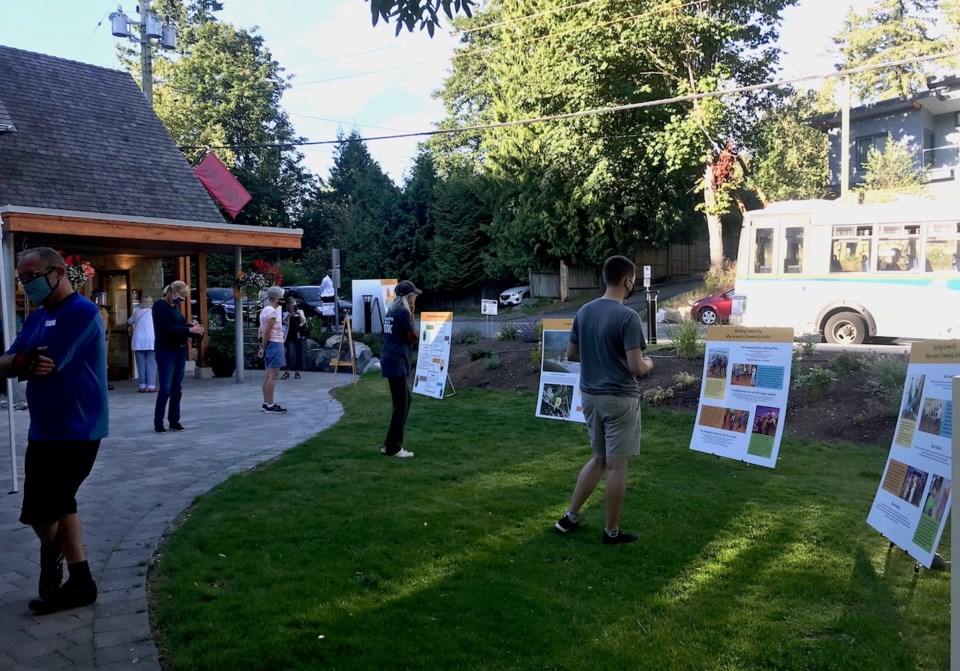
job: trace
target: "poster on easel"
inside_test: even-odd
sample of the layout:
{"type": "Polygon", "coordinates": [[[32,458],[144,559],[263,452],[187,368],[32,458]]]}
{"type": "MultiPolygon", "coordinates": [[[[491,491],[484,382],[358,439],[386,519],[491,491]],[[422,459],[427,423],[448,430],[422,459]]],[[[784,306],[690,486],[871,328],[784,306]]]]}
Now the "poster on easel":
{"type": "Polygon", "coordinates": [[[705,357],[699,407],[689,449],[771,468],[775,467],[781,441],[790,382],[794,334],[793,328],[752,328],[737,326],[716,326],[707,328],[705,357]]]}
{"type": "Polygon", "coordinates": [[[381,333],[385,316],[393,302],[398,281],[394,279],[367,279],[351,281],[353,328],[360,332],[381,333]],[[366,322],[365,305],[365,296],[370,296],[370,321],[369,330],[366,322]]]}
{"type": "Polygon", "coordinates": [[[913,343],[893,441],[878,489],[867,519],[869,525],[925,566],[930,567],[945,526],[951,498],[952,436],[952,377],[960,375],[960,340],[913,343]]]}
{"type": "Polygon", "coordinates": [[[448,378],[453,320],[453,312],[425,312],[420,315],[420,337],[414,383],[413,392],[437,399],[443,399],[448,378]]]}
{"type": "Polygon", "coordinates": [[[543,319],[543,325],[540,381],[536,410],[536,417],[585,423],[580,385],[580,363],[571,361],[566,356],[567,346],[574,319],[543,319]]]}

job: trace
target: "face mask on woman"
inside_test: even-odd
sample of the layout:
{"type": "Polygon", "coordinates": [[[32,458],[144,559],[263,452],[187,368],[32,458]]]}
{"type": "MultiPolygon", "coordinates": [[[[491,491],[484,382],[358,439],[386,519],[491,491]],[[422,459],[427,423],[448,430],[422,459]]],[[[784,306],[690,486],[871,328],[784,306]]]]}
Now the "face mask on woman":
{"type": "Polygon", "coordinates": [[[184,302],[185,301],[185,297],[181,295],[175,295],[173,299],[173,304],[178,305],[184,302]]]}

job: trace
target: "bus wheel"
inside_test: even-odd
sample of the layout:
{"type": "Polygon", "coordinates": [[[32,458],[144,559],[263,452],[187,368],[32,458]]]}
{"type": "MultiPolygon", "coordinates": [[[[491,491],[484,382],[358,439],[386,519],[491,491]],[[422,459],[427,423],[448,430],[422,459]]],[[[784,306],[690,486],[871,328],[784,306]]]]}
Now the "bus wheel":
{"type": "Polygon", "coordinates": [[[867,328],[865,320],[857,314],[850,312],[841,312],[834,315],[827,320],[824,330],[825,339],[828,343],[846,345],[861,344],[865,341],[867,328]]]}

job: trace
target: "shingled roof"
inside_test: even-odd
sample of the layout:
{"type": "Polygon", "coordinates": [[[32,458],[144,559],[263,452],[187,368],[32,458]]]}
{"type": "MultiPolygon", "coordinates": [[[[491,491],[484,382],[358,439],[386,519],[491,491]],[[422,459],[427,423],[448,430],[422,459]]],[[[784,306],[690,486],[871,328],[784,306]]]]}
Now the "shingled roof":
{"type": "Polygon", "coordinates": [[[221,224],[226,221],[129,74],[122,72],[0,45],[0,121],[14,124],[16,131],[0,133],[0,207],[7,206],[221,224]]]}

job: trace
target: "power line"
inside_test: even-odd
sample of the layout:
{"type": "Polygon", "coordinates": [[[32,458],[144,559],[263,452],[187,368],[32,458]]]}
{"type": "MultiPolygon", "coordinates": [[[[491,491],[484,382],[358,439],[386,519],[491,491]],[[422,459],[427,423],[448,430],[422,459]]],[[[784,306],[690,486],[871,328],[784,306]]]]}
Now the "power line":
{"type": "Polygon", "coordinates": [[[298,112],[288,111],[288,114],[292,115],[326,122],[346,126],[371,128],[399,132],[408,132],[404,129],[399,129],[393,128],[347,121],[338,120],[321,117],[298,112]]]}
{"type": "Polygon", "coordinates": [[[730,88],[717,91],[683,95],[654,100],[525,119],[447,129],[439,129],[390,135],[292,143],[209,146],[181,146],[180,149],[244,149],[267,148],[290,148],[299,146],[337,144],[343,142],[363,142],[454,134],[529,125],[551,121],[563,120],[661,106],[744,93],[810,81],[836,78],[888,68],[920,63],[960,55],[960,49],[932,55],[909,58],[825,73],[804,76],[759,84],[730,88]]]}
{"type": "MultiPolygon", "coordinates": [[[[81,59],[85,49],[93,36],[102,25],[103,21],[108,15],[113,4],[113,0],[109,1],[107,9],[90,33],[81,47],[75,59],[81,59]]],[[[99,43],[99,39],[93,46],[95,47],[99,43]]]]}
{"type": "Polygon", "coordinates": [[[383,47],[333,56],[326,57],[314,60],[304,61],[288,65],[287,67],[291,68],[300,66],[345,59],[361,55],[364,55],[401,48],[401,45],[392,45],[394,46],[383,47]]]}

